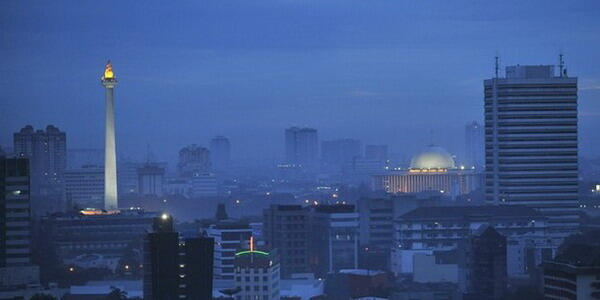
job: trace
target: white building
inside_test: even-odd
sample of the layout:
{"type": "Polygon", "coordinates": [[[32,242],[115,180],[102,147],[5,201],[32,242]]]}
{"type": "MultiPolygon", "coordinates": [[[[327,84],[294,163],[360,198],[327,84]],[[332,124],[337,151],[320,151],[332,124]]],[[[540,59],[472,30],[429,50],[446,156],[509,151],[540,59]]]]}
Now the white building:
{"type": "Polygon", "coordinates": [[[77,205],[83,208],[104,208],[104,169],[99,166],[84,166],[83,168],[70,170],[65,171],[65,197],[67,205],[70,207],[77,205]]]}
{"type": "Polygon", "coordinates": [[[217,179],[215,175],[211,173],[203,173],[201,174],[196,174],[192,177],[191,181],[192,189],[192,197],[216,197],[218,194],[218,183],[217,179]]]}
{"type": "Polygon", "coordinates": [[[235,296],[236,300],[248,300],[252,299],[265,300],[280,300],[280,268],[277,256],[267,252],[252,250],[239,252],[235,254],[235,287],[240,290],[235,296]]]}
{"type": "Polygon", "coordinates": [[[248,242],[253,232],[248,223],[241,222],[236,220],[225,220],[212,225],[205,229],[207,236],[214,238],[215,245],[214,248],[214,279],[233,280],[234,278],[234,265],[235,253],[242,249],[247,248],[248,242]]]}

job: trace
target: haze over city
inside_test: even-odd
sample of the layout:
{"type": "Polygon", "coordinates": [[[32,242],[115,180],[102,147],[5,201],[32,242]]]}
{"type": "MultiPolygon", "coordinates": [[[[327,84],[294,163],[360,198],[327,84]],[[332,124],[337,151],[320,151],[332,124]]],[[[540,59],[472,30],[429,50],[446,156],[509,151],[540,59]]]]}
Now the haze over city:
{"type": "Polygon", "coordinates": [[[0,104],[0,145],[9,146],[12,132],[22,127],[24,120],[38,128],[50,123],[68,131],[70,144],[76,148],[102,148],[102,93],[97,81],[104,62],[111,58],[122,83],[117,92],[116,117],[119,155],[142,159],[149,144],[158,159],[174,161],[179,148],[192,142],[205,146],[212,135],[223,134],[236,143],[232,150],[235,158],[282,160],[282,128],[293,125],[319,128],[320,138],[350,137],[366,142],[390,144],[390,151],[407,158],[431,142],[444,146],[453,153],[460,153],[466,122],[483,119],[481,78],[493,77],[495,55],[500,56],[501,66],[517,64],[558,64],[558,53],[564,53],[568,71],[580,78],[579,111],[581,153],[585,156],[599,146],[600,104],[595,100],[600,94],[600,69],[593,62],[600,58],[597,50],[600,6],[596,1],[516,1],[455,3],[443,1],[422,2],[402,1],[184,1],[175,5],[158,1],[143,2],[103,1],[60,1],[50,6],[42,2],[3,1],[0,8],[4,59],[1,65],[3,100],[0,104]]]}
{"type": "Polygon", "coordinates": [[[600,48],[600,1],[502,1],[316,0],[52,1],[4,0],[0,2],[0,228],[0,300],[485,300],[600,299],[600,48]]]}

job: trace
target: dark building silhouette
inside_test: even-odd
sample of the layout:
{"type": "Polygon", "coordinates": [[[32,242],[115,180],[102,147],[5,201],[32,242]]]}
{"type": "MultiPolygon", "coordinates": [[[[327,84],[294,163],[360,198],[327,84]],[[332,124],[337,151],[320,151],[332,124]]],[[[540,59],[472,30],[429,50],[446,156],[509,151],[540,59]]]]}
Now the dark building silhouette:
{"type": "Polygon", "coordinates": [[[281,272],[282,278],[286,278],[293,273],[305,273],[309,272],[309,234],[308,211],[304,209],[299,205],[272,205],[264,210],[263,219],[263,224],[264,238],[268,247],[272,249],[277,249],[280,256],[281,272]]]}
{"type": "Polygon", "coordinates": [[[466,290],[465,299],[480,299],[501,300],[506,296],[507,280],[507,262],[506,255],[507,239],[491,226],[487,225],[482,225],[468,241],[462,245],[460,253],[463,255],[461,262],[462,266],[465,270],[466,278],[462,278],[466,281],[466,290]]]}
{"type": "Polygon", "coordinates": [[[600,246],[593,244],[593,236],[588,236],[585,238],[590,238],[589,242],[580,242],[572,244],[566,246],[557,257],[552,260],[545,261],[542,266],[543,272],[543,290],[545,299],[600,299],[600,246]]]}
{"type": "Polygon", "coordinates": [[[226,211],[226,208],[224,203],[219,203],[217,207],[217,210],[215,215],[215,219],[218,221],[220,221],[228,219],[228,215],[226,211]]]}
{"type": "Polygon", "coordinates": [[[186,299],[203,300],[212,299],[212,284],[214,240],[210,238],[204,237],[191,238],[181,241],[177,232],[173,231],[173,221],[171,216],[164,214],[154,220],[153,232],[148,233],[144,243],[144,299],[157,300],[186,299]]]}
{"type": "Polygon", "coordinates": [[[31,263],[31,219],[29,197],[29,161],[25,158],[8,158],[0,157],[0,276],[0,287],[6,288],[36,283],[39,281],[39,269],[31,263]]]}

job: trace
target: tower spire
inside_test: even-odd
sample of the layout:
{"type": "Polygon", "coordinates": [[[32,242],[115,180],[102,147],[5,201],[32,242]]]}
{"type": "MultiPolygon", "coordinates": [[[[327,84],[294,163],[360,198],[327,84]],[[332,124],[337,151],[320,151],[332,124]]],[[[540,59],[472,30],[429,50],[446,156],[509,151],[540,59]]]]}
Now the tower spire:
{"type": "Polygon", "coordinates": [[[104,209],[111,210],[118,209],[117,178],[116,153],[115,131],[114,110],[114,88],[117,84],[117,80],[113,71],[110,59],[105,66],[104,73],[102,77],[101,82],[105,89],[105,103],[106,107],[105,126],[105,150],[104,181],[104,209]]]}

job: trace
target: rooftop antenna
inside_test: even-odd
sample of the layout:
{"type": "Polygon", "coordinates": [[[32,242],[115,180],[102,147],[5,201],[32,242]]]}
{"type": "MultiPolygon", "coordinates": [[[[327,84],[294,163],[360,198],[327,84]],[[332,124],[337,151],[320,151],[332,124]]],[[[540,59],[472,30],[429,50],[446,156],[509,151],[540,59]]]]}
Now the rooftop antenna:
{"type": "Polygon", "coordinates": [[[559,54],[559,65],[560,75],[558,76],[563,77],[564,73],[564,63],[562,51],[559,54]]]}
{"type": "Polygon", "coordinates": [[[499,58],[498,54],[496,54],[495,59],[495,78],[497,79],[499,75],[499,58]]]}
{"type": "Polygon", "coordinates": [[[153,157],[154,159],[151,147],[149,143],[147,145],[147,152],[146,163],[149,164],[154,160],[153,157]]]}

